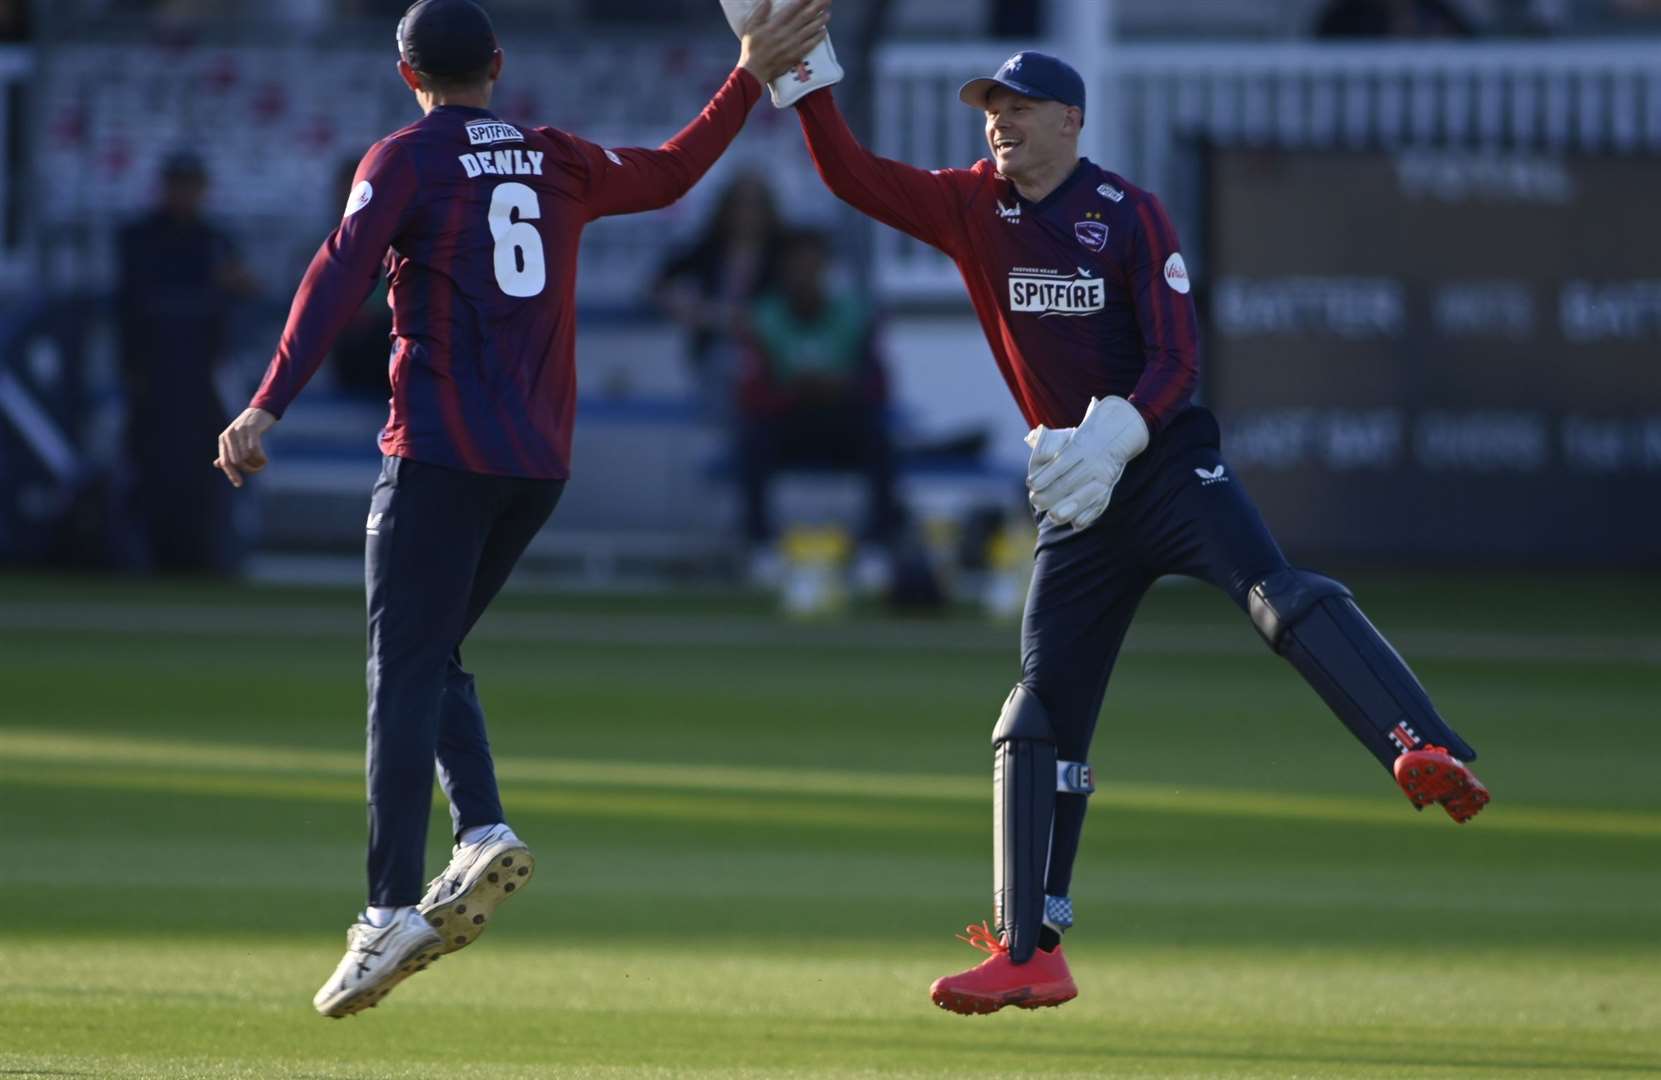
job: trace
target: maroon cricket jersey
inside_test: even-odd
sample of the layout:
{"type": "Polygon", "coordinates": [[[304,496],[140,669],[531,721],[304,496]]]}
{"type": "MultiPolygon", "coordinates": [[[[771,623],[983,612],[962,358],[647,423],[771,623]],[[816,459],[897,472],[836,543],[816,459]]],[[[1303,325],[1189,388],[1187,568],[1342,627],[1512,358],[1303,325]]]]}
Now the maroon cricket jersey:
{"type": "Polygon", "coordinates": [[[736,68],[697,119],[659,149],[606,149],[554,128],[521,128],[480,109],[444,105],[374,145],[361,162],[342,222],[315,255],[294,299],[282,339],[251,405],[281,416],[326,356],[335,338],[372,291],[384,261],[389,271],[393,325],[390,415],[379,441],[383,453],[479,473],[557,479],[568,477],[576,389],[574,361],[575,280],[580,232],[592,219],[665,207],[687,192],[735,138],[762,89],[752,74],[736,68]]]}
{"type": "Polygon", "coordinates": [[[1197,320],[1176,234],[1157,198],[1083,158],[1061,186],[1037,204],[1025,200],[988,159],[968,169],[922,170],[872,154],[854,139],[828,90],[808,95],[798,109],[810,152],[823,179],[838,197],[877,219],[943,251],[956,262],[1000,370],[1030,426],[1070,427],[1080,422],[1092,397],[1122,396],[1133,402],[1156,433],[1188,405],[1198,377],[1197,320]]]}

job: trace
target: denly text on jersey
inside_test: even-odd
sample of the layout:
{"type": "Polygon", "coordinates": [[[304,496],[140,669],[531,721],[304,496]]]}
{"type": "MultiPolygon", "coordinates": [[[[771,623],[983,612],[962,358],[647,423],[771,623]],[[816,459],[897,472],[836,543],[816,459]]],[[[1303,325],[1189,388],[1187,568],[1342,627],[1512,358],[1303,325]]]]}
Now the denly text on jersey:
{"type": "Polygon", "coordinates": [[[484,175],[543,175],[544,152],[519,149],[505,149],[461,154],[459,159],[469,178],[475,178],[484,175]]]}

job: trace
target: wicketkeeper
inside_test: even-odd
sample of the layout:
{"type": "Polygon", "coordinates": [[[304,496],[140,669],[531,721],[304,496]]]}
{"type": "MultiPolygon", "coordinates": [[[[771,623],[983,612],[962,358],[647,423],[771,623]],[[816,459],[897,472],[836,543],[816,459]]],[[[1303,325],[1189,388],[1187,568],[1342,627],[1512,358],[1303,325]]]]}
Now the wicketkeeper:
{"type": "Polygon", "coordinates": [[[1466,764],[1477,755],[1440,717],[1417,679],[1338,581],[1289,565],[1221,454],[1217,421],[1191,400],[1198,376],[1197,324],[1188,273],[1175,232],[1157,197],[1078,155],[1078,137],[1086,118],[1085,86],[1074,68],[1050,55],[1024,51],[959,91],[964,104],[984,112],[990,157],[967,169],[924,170],[875,156],[854,139],[824,85],[836,81],[834,63],[801,71],[799,118],[819,173],[834,193],[865,213],[942,251],[956,261],[998,367],[1031,427],[1028,484],[1039,527],[1035,569],[1022,627],[1022,674],[994,724],[994,928],[970,927],[969,943],[991,954],[982,964],[933,984],[932,1000],[962,1014],[1061,1004],[1077,994],[1060,943],[1074,919],[1069,887],[1093,780],[1087,754],[1117,653],[1142,595],[1160,575],[1182,573],[1217,585],[1243,609],[1271,649],[1288,660],[1420,808],[1437,802],[1459,823],[1476,814],[1490,798],[1466,764]]]}

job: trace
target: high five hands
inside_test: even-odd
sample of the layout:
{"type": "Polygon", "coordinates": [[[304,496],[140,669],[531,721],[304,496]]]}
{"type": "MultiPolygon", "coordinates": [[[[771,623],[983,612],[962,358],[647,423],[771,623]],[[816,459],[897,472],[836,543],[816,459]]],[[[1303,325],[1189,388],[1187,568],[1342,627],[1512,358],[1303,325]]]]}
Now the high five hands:
{"type": "Polygon", "coordinates": [[[827,34],[832,0],[720,0],[728,21],[741,41],[740,65],[770,87],[775,106],[787,108],[814,90],[837,83],[844,77],[827,34]]]}

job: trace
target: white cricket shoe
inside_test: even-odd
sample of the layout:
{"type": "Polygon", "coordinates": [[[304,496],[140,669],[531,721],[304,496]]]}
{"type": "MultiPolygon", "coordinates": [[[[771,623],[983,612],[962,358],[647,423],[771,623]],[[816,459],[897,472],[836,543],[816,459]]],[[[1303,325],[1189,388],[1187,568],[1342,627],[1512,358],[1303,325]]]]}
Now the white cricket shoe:
{"type": "Polygon", "coordinates": [[[498,824],[473,843],[456,845],[446,870],[429,884],[417,910],[441,937],[440,953],[447,954],[471,944],[485,929],[498,906],[514,893],[524,887],[534,870],[534,856],[506,824],[498,824]]]}
{"type": "Polygon", "coordinates": [[[410,975],[423,969],[442,954],[440,938],[415,908],[402,909],[385,927],[374,927],[362,913],[347,931],[347,951],[332,975],[313,998],[313,1005],[319,1013],[329,1018],[341,1018],[375,1006],[397,985],[410,975]]]}

